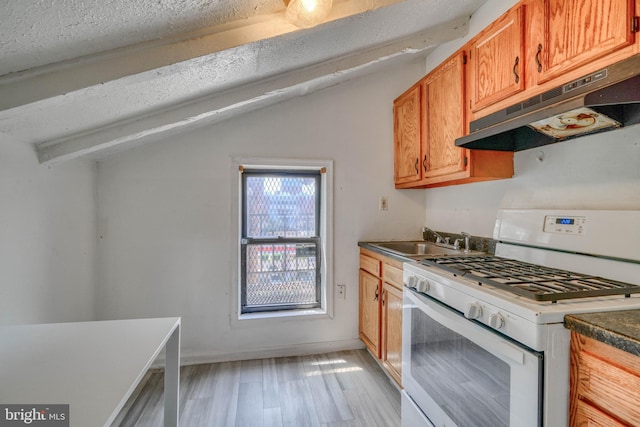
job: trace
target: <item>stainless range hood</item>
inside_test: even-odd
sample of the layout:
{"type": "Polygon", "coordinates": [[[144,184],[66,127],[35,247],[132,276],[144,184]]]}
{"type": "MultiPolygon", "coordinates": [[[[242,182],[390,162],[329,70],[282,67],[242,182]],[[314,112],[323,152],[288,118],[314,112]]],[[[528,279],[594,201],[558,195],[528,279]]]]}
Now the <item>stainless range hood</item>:
{"type": "Polygon", "coordinates": [[[580,78],[477,120],[470,123],[470,134],[455,140],[455,145],[463,148],[508,151],[519,151],[570,139],[585,135],[640,123],[640,54],[580,78]]]}

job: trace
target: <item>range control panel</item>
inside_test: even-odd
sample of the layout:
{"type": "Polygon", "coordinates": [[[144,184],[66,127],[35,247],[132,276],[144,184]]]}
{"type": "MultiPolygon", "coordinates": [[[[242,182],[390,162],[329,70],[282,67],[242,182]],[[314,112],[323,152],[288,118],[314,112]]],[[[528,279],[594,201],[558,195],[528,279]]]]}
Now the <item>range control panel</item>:
{"type": "Polygon", "coordinates": [[[587,217],[585,216],[560,216],[546,215],[545,219],[543,231],[549,233],[579,235],[584,235],[586,229],[587,217]]]}

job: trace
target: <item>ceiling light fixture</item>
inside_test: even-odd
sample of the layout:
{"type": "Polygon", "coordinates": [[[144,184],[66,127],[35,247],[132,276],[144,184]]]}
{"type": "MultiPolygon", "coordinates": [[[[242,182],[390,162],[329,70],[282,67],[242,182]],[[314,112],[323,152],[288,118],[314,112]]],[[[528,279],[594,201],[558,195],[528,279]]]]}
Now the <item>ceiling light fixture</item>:
{"type": "Polygon", "coordinates": [[[332,0],[290,0],[286,9],[286,15],[288,20],[295,25],[301,28],[311,28],[323,22],[331,10],[332,6],[332,0]]]}

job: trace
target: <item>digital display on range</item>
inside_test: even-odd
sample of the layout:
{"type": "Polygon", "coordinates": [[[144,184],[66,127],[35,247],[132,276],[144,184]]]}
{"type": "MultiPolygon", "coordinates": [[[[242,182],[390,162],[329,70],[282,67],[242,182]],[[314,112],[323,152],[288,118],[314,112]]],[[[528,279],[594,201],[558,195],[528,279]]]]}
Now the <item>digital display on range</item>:
{"type": "Polygon", "coordinates": [[[556,224],[567,225],[573,225],[575,221],[573,218],[556,218],[556,224]]]}

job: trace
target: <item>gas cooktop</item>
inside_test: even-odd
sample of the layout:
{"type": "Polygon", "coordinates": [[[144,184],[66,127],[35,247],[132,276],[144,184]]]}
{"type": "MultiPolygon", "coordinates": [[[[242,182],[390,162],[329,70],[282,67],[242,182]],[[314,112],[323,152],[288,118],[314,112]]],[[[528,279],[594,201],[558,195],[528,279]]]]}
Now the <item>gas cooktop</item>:
{"type": "Polygon", "coordinates": [[[628,297],[633,293],[640,293],[640,286],[589,275],[536,265],[516,260],[489,255],[475,256],[436,257],[420,260],[420,264],[435,266],[463,278],[477,281],[480,285],[487,284],[533,300],[557,302],[558,300],[613,295],[623,295],[628,297]]]}

